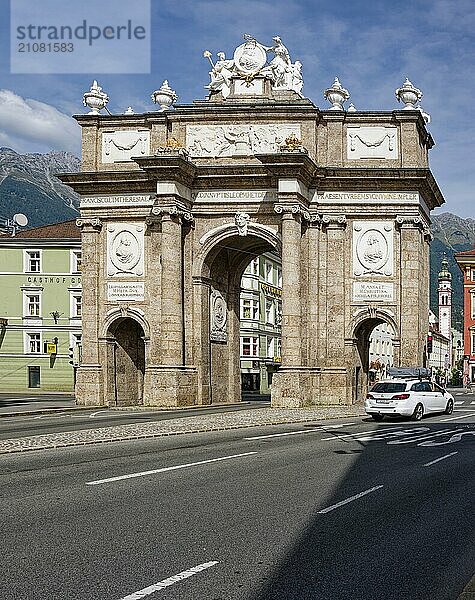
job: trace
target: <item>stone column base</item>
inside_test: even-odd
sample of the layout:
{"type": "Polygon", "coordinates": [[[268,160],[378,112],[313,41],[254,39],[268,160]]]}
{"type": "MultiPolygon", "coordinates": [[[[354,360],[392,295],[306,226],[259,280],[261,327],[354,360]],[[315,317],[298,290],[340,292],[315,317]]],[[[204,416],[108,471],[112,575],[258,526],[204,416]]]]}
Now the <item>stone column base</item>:
{"type": "Polygon", "coordinates": [[[143,404],[149,406],[176,407],[189,406],[197,404],[198,398],[198,372],[195,367],[181,366],[153,365],[146,367],[144,381],[143,400],[143,404]]]}
{"type": "Polygon", "coordinates": [[[77,369],[76,376],[76,383],[75,387],[76,403],[80,405],[105,405],[104,394],[103,370],[101,365],[97,364],[83,364],[77,369]]]}
{"type": "Polygon", "coordinates": [[[351,405],[351,386],[349,386],[346,368],[283,367],[273,376],[271,394],[271,407],[294,408],[321,405],[351,405]]]}

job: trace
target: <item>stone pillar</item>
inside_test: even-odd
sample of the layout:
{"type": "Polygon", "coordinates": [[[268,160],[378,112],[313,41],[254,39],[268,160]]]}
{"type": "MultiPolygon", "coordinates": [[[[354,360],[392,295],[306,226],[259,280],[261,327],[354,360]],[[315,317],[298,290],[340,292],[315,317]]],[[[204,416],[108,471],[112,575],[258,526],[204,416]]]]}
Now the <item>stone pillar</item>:
{"type": "Polygon", "coordinates": [[[300,208],[298,205],[287,207],[278,204],[275,208],[276,212],[282,212],[282,278],[283,282],[282,299],[282,367],[295,367],[301,365],[301,301],[300,276],[301,258],[300,254],[301,224],[300,208]]]}
{"type": "Polygon", "coordinates": [[[400,266],[399,270],[400,342],[399,358],[401,366],[421,366],[423,362],[424,347],[428,330],[429,292],[429,262],[427,246],[427,227],[420,216],[413,217],[397,217],[396,221],[399,231],[399,256],[400,266]]]}
{"type": "Polygon", "coordinates": [[[282,243],[282,345],[281,353],[282,359],[282,366],[273,378],[271,398],[273,406],[292,407],[302,406],[304,402],[304,394],[301,388],[301,346],[303,342],[302,338],[301,317],[301,288],[300,283],[301,253],[301,213],[305,210],[298,204],[277,204],[274,208],[275,212],[282,215],[281,231],[282,243]]]}
{"type": "Polygon", "coordinates": [[[320,267],[319,326],[319,352],[321,371],[319,402],[326,404],[351,404],[353,377],[353,350],[345,347],[345,331],[347,296],[346,291],[348,283],[349,267],[351,263],[348,253],[349,246],[346,232],[347,222],[345,215],[341,214],[327,214],[322,217],[321,225],[322,229],[321,239],[322,257],[320,267]]]}
{"type": "Polygon", "coordinates": [[[146,374],[144,384],[144,404],[164,406],[182,406],[195,404],[197,400],[197,371],[195,367],[186,366],[184,346],[185,342],[183,292],[183,236],[182,225],[183,221],[191,221],[193,217],[182,202],[174,197],[161,197],[158,204],[152,209],[152,215],[159,217],[161,226],[160,243],[160,257],[155,259],[160,261],[160,292],[158,297],[150,299],[151,308],[155,302],[160,304],[159,323],[157,329],[160,334],[151,333],[152,341],[149,354],[150,362],[146,367],[146,374]]]}
{"type": "Polygon", "coordinates": [[[103,374],[99,341],[99,308],[100,294],[99,285],[102,260],[100,233],[103,225],[99,218],[91,217],[78,218],[76,222],[81,229],[82,252],[82,360],[77,372],[76,381],[76,403],[83,405],[105,404],[103,374]]]}

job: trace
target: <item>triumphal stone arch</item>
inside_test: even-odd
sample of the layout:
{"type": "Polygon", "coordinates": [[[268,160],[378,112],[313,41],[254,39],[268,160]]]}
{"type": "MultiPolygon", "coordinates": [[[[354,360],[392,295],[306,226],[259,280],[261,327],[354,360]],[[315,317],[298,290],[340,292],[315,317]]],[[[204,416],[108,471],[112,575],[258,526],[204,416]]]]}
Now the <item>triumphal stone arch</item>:
{"type": "Polygon", "coordinates": [[[203,54],[211,64],[208,99],[172,106],[177,98],[167,81],[153,96],[163,109],[143,114],[99,115],[107,97],[96,82],[84,98],[92,113],[76,117],[83,131],[82,171],[61,177],[81,195],[83,294],[83,359],[77,374],[77,399],[82,404],[140,404],[162,406],[183,406],[240,401],[239,295],[241,275],[252,258],[271,250],[282,259],[282,363],[272,382],[272,406],[293,407],[320,404],[351,404],[362,400],[366,384],[369,334],[377,324],[386,323],[393,329],[394,365],[423,365],[428,314],[430,211],[444,201],[428,165],[428,151],[434,144],[422,112],[413,105],[420,92],[407,81],[397,92],[405,108],[386,112],[344,110],[348,93],[337,80],[324,94],[332,106],[322,111],[302,94],[302,64],[292,60],[280,37],[267,47],[248,34],[229,60],[221,51],[215,64],[210,51],[203,54]]]}

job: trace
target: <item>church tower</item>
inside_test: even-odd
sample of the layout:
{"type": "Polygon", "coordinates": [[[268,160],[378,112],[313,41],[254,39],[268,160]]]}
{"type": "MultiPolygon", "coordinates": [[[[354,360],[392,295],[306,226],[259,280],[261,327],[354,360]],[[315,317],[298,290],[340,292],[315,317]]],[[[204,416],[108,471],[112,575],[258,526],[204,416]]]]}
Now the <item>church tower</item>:
{"type": "Polygon", "coordinates": [[[452,276],[448,269],[448,263],[445,253],[438,277],[438,293],[439,325],[439,332],[449,340],[448,355],[448,364],[451,365],[452,341],[451,330],[452,308],[452,276]]]}

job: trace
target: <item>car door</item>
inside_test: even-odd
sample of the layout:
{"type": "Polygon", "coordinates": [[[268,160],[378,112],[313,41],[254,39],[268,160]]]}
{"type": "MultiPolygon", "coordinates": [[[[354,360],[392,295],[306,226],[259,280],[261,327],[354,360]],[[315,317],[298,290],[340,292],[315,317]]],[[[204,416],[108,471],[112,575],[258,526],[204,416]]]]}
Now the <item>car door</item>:
{"type": "Polygon", "coordinates": [[[434,396],[434,400],[437,412],[438,411],[444,411],[446,407],[446,400],[444,394],[444,390],[440,386],[435,383],[432,383],[433,392],[434,396]]]}
{"type": "Polygon", "coordinates": [[[420,391],[420,396],[424,406],[424,412],[426,413],[433,412],[437,410],[436,405],[436,400],[434,392],[433,392],[431,383],[428,381],[421,381],[419,389],[420,391]]]}

